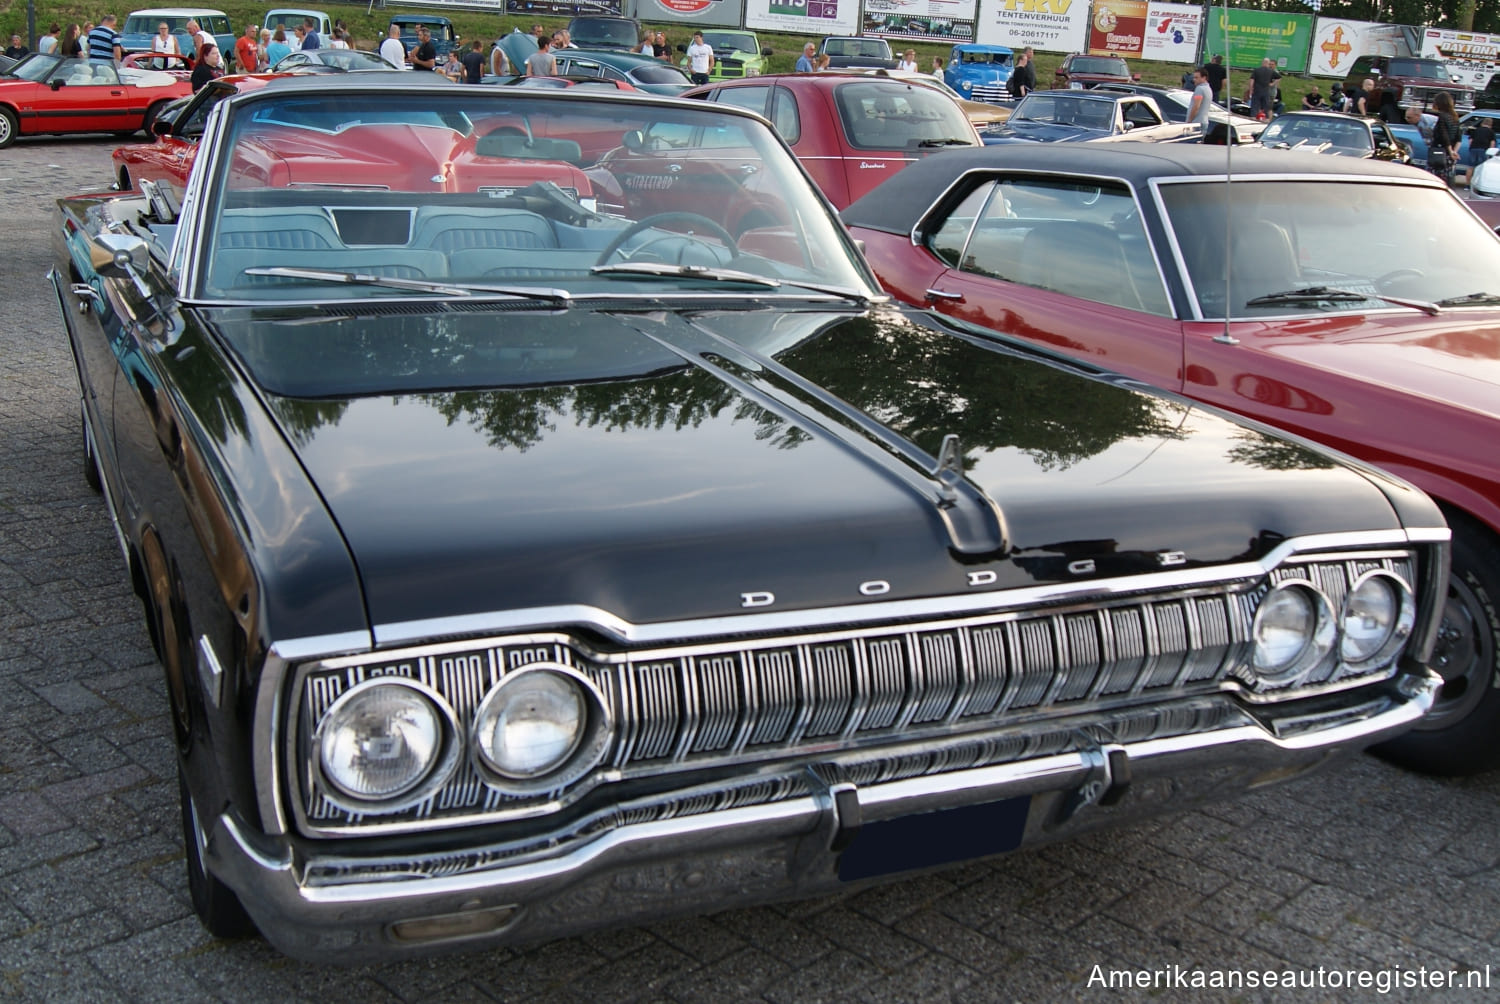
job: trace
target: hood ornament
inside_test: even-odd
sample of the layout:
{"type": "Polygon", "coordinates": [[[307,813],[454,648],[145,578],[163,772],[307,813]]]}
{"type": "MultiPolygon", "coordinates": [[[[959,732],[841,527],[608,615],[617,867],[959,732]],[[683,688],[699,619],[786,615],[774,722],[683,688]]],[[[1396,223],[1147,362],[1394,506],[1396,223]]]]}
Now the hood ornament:
{"type": "Polygon", "coordinates": [[[943,438],[936,466],[930,472],[939,484],[939,489],[944,502],[950,503],[956,501],[956,487],[964,478],[963,456],[959,438],[956,434],[946,434],[943,438]]]}

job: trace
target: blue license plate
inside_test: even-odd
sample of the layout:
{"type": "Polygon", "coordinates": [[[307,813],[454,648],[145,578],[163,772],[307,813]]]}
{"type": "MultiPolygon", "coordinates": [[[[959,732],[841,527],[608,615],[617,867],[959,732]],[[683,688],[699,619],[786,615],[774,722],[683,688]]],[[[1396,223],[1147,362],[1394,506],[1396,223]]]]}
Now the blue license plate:
{"type": "Polygon", "coordinates": [[[849,881],[954,863],[1011,851],[1022,843],[1031,796],[1020,796],[1002,801],[953,808],[865,824],[839,859],[839,879],[849,881]]]}

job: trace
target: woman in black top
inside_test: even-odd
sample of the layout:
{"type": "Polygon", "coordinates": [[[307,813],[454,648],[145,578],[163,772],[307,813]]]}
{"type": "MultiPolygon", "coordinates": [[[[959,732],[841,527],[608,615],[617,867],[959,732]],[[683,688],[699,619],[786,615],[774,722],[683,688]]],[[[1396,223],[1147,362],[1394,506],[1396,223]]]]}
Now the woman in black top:
{"type": "Polygon", "coordinates": [[[1460,140],[1460,128],[1452,97],[1446,92],[1441,92],[1434,98],[1432,109],[1437,118],[1429,148],[1429,170],[1445,179],[1450,178],[1460,140]]]}
{"type": "Polygon", "coordinates": [[[82,53],[82,44],[80,36],[80,27],[76,24],[71,24],[63,35],[59,43],[57,52],[64,57],[80,57],[82,53]]]}

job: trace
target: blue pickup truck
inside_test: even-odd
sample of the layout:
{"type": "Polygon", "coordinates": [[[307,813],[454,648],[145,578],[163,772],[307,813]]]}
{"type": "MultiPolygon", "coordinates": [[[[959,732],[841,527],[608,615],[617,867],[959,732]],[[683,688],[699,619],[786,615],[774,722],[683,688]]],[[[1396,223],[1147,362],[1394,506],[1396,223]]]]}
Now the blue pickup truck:
{"type": "Polygon", "coordinates": [[[952,47],[944,72],[944,82],[965,98],[976,101],[993,102],[1009,100],[1008,83],[1014,70],[1013,49],[1004,46],[977,44],[960,44],[952,47]]]}

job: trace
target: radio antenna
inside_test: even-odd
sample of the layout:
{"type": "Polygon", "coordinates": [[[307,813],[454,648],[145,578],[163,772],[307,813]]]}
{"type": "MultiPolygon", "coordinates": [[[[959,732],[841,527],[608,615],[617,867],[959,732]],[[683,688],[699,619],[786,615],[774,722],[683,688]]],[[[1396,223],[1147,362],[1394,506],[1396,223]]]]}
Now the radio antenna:
{"type": "Polygon", "coordinates": [[[1237,138],[1234,121],[1232,76],[1232,33],[1228,12],[1227,0],[1219,7],[1224,44],[1226,115],[1224,144],[1226,152],[1225,186],[1224,193],[1225,244],[1223,257],[1224,279],[1224,313],[1222,333],[1215,336],[1214,341],[1222,344],[1235,345],[1239,342],[1230,332],[1231,303],[1232,247],[1232,150],[1237,138]]]}

